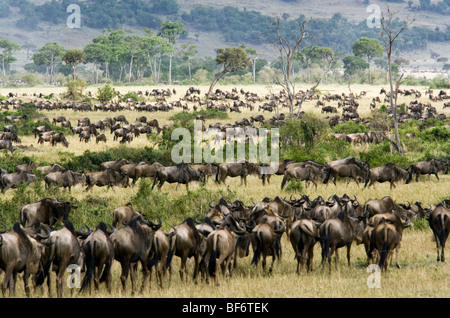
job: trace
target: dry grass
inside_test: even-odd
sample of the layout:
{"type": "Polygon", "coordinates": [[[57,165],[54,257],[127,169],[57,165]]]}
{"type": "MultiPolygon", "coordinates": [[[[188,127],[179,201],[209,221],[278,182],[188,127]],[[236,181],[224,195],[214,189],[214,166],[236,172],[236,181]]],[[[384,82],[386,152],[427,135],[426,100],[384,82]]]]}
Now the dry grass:
{"type": "MultiPolygon", "coordinates": [[[[450,269],[448,265],[436,263],[435,246],[431,236],[431,231],[427,227],[421,230],[410,228],[405,230],[399,258],[402,268],[390,268],[388,273],[382,276],[380,289],[369,289],[366,282],[370,274],[366,272],[366,259],[363,245],[352,247],[352,267],[346,267],[345,249],[341,250],[339,269],[329,273],[320,269],[320,246],[316,245],[314,261],[315,270],[308,275],[304,273],[299,276],[295,274],[296,264],[291,246],[285,235],[282,239],[283,253],[282,261],[276,264],[271,275],[263,274],[260,267],[256,268],[250,265],[251,257],[240,260],[233,277],[225,281],[221,278],[221,284],[218,288],[212,284],[181,283],[178,275],[179,259],[174,257],[172,282],[163,290],[159,289],[153,280],[151,289],[147,286],[146,290],[135,297],[193,298],[216,297],[224,298],[249,297],[255,298],[266,297],[282,298],[287,297],[342,297],[346,298],[361,297],[446,297],[450,295],[449,278],[450,269]]],[[[331,184],[327,186],[320,184],[317,191],[313,188],[307,188],[302,192],[314,198],[320,195],[326,198],[334,194],[341,196],[345,193],[356,196],[361,204],[370,199],[391,195],[398,203],[421,201],[425,206],[436,203],[450,196],[450,175],[445,175],[438,182],[433,176],[430,180],[422,177],[420,183],[400,184],[391,192],[388,184],[377,184],[377,188],[363,190],[351,181],[347,188],[344,182],[340,182],[337,187],[331,184]]],[[[53,148],[49,145],[38,145],[36,139],[32,136],[22,138],[22,148],[18,152],[34,156],[42,161],[55,162],[60,156],[81,155],[85,150],[102,151],[120,144],[107,134],[108,144],[80,143],[75,136],[68,136],[69,148],[58,146],[53,148]]],[[[227,186],[236,193],[236,197],[248,205],[261,200],[265,197],[288,197],[292,194],[280,189],[281,176],[273,176],[270,185],[263,187],[260,180],[249,176],[247,187],[240,186],[240,181],[236,179],[227,179],[227,186]]],[[[102,198],[108,202],[111,212],[115,207],[125,204],[135,193],[137,188],[109,190],[95,187],[92,193],[85,193],[83,188],[79,186],[72,190],[72,195],[80,200],[88,198],[102,198]]],[[[97,297],[130,297],[130,281],[127,292],[122,291],[119,278],[120,272],[119,264],[115,263],[113,269],[113,293],[108,295],[104,286],[92,296],[97,297]]],[[[379,93],[380,87],[354,84],[351,88],[353,92],[367,91],[367,96],[360,100],[360,111],[363,116],[369,114],[369,101],[379,93]]],[[[49,118],[59,115],[66,115],[74,124],[78,118],[89,116],[93,120],[120,114],[99,112],[79,113],[68,111],[43,112],[49,118]]],[[[168,118],[175,112],[142,114],[131,111],[122,112],[132,123],[139,115],[145,115],[149,118],[156,118],[163,124],[170,123],[168,118]]],[[[40,87],[19,89],[21,95],[26,92],[28,98],[34,92],[60,92],[64,89],[40,87]]],[[[270,90],[278,92],[278,88],[259,85],[244,88],[262,96],[270,90]]],[[[173,184],[165,184],[161,190],[174,197],[187,193],[183,186],[177,192],[173,184]]],[[[321,92],[348,92],[348,87],[335,85],[322,85],[321,92]]],[[[142,136],[135,139],[129,146],[139,148],[152,145],[146,137],[142,136]]],[[[239,118],[251,116],[249,111],[244,110],[242,114],[231,113],[228,122],[233,122],[239,118]]],[[[154,87],[118,87],[121,92],[151,89],[154,87]]],[[[306,102],[304,109],[325,116],[314,106],[314,102],[306,102]]],[[[20,279],[17,286],[17,297],[24,297],[23,285],[20,279]]],[[[176,86],[177,94],[174,100],[183,95],[188,87],[176,86]]],[[[224,185],[218,186],[210,182],[205,186],[209,189],[227,189],[224,185]]],[[[47,292],[38,291],[34,297],[48,297],[47,292]]],[[[402,97],[400,101],[408,103],[413,97],[402,97]]],[[[11,190],[2,197],[6,199],[11,197],[14,190],[11,190]]],[[[217,86],[224,90],[230,90],[235,86],[217,86]]],[[[435,103],[439,113],[443,110],[441,103],[435,103]]],[[[177,211],[171,211],[174,220],[181,222],[176,216],[177,211]]],[[[79,295],[76,290],[72,297],[85,297],[88,295],[79,295]]],[[[2,89],[0,95],[13,90],[2,89]]],[[[164,230],[170,229],[169,224],[164,224],[164,230]]],[[[89,213],[83,217],[89,223],[89,213]]],[[[207,87],[202,86],[200,91],[205,92],[207,87]]],[[[96,87],[90,87],[92,92],[96,92],[96,87]]],[[[66,289],[65,296],[69,296],[70,292],[66,289]]],[[[446,108],[446,114],[450,115],[450,110],[446,108]]],[[[193,184],[191,188],[194,189],[199,185],[193,184]]],[[[417,89],[424,91],[423,87],[417,89]]]]}

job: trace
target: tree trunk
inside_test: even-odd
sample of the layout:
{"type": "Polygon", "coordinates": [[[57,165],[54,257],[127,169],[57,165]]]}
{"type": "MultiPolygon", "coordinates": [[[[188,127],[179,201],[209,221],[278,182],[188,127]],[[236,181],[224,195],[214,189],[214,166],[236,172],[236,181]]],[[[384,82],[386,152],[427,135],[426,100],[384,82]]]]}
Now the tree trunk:
{"type": "Polygon", "coordinates": [[[206,95],[210,96],[212,93],[214,87],[220,78],[228,72],[225,70],[223,70],[213,81],[211,84],[210,89],[209,87],[208,94],[206,95]]]}
{"type": "Polygon", "coordinates": [[[172,70],[172,53],[169,53],[169,68],[168,81],[170,85],[172,82],[171,74],[172,70]]]}
{"type": "Polygon", "coordinates": [[[189,80],[192,80],[191,71],[191,64],[189,60],[188,65],[188,70],[189,76],[189,80]]]}
{"type": "Polygon", "coordinates": [[[3,54],[2,57],[2,64],[3,76],[6,77],[5,62],[5,54],[3,54]]]}
{"type": "Polygon", "coordinates": [[[130,62],[129,75],[129,82],[131,82],[132,73],[132,69],[134,56],[132,54],[130,62]]]}
{"type": "Polygon", "coordinates": [[[398,132],[398,127],[397,108],[395,103],[394,105],[394,89],[392,76],[391,61],[391,57],[389,54],[388,59],[388,70],[389,74],[390,90],[390,101],[391,109],[393,114],[394,128],[395,137],[395,141],[399,154],[404,155],[404,152],[400,142],[399,131],[398,132]]]}

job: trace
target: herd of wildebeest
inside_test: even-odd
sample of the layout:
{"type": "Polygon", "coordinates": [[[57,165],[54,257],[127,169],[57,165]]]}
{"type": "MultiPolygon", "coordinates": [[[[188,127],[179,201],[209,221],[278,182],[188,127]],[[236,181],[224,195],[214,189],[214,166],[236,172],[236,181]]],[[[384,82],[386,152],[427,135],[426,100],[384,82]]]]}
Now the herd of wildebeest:
{"type": "MultiPolygon", "coordinates": [[[[81,291],[90,291],[93,280],[96,290],[103,281],[111,294],[113,261],[119,262],[121,269],[120,279],[124,291],[130,275],[133,294],[136,289],[139,263],[142,270],[141,292],[155,268],[157,284],[164,289],[167,270],[171,281],[172,261],[174,256],[181,258],[179,272],[181,280],[213,280],[218,285],[220,268],[225,277],[231,276],[240,258],[251,257],[251,264],[257,266],[261,261],[263,273],[271,272],[275,261],[282,258],[281,238],[284,232],[292,245],[297,263],[296,272],[311,271],[313,266],[313,250],[316,243],[321,245],[322,266],[328,264],[331,272],[331,256],[336,255],[336,268],[338,263],[338,249],[347,246],[347,259],[350,266],[350,252],[353,241],[364,245],[368,263],[377,263],[385,272],[396,251],[398,267],[398,252],[404,229],[417,219],[427,219],[436,239],[437,261],[445,261],[444,251],[445,243],[450,231],[450,199],[423,208],[420,202],[397,203],[390,196],[361,203],[356,197],[334,195],[327,199],[302,195],[297,198],[265,198],[249,206],[240,201],[228,202],[223,199],[209,205],[209,210],[202,215],[189,217],[166,233],[162,229],[162,220],[153,221],[129,204],[114,208],[112,225],[100,221],[93,230],[86,224],[77,231],[70,220],[70,211],[77,208],[77,202],[48,198],[23,206],[18,216],[19,220],[9,229],[5,228],[0,235],[0,268],[3,272],[2,292],[13,297],[18,274],[22,273],[26,296],[31,296],[29,280],[34,289],[47,281],[48,291],[52,294],[52,273],[55,272],[57,297],[63,297],[64,275],[69,265],[76,264],[82,269],[81,291]],[[189,272],[188,259],[193,259],[193,272],[189,272]],[[266,257],[272,257],[271,265],[266,269],[266,257]]],[[[225,184],[227,177],[241,177],[241,184],[247,185],[247,177],[254,174],[263,184],[270,183],[270,175],[260,173],[262,166],[244,160],[232,163],[164,166],[160,163],[131,162],[125,158],[102,163],[100,171],[82,172],[70,170],[56,163],[48,166],[38,166],[32,162],[17,166],[13,172],[2,169],[0,180],[2,193],[23,183],[28,184],[39,181],[34,172],[39,170],[47,187],[54,186],[68,188],[81,184],[89,191],[95,186],[120,187],[133,186],[140,178],[153,178],[152,189],[156,186],[160,189],[165,182],[189,185],[192,181],[207,184],[210,176],[217,185],[225,184]]],[[[300,162],[289,160],[280,161],[274,174],[282,176],[281,189],[292,179],[301,180],[309,184],[336,182],[340,178],[375,187],[376,182],[389,182],[391,190],[397,182],[411,183],[415,175],[417,183],[420,175],[434,175],[439,181],[439,173],[448,174],[448,163],[433,158],[415,163],[406,169],[391,163],[383,166],[370,168],[369,163],[351,157],[322,164],[311,160],[300,162]]],[[[188,111],[187,102],[194,103],[194,109],[205,107],[238,112],[243,107],[271,112],[286,105],[286,96],[282,94],[262,97],[248,92],[234,90],[230,93],[218,91],[206,101],[199,98],[199,92],[191,87],[182,99],[171,104],[164,99],[174,93],[168,90],[137,93],[158,98],[156,103],[137,103],[129,99],[125,105],[116,102],[95,105],[32,100],[38,110],[73,109],[80,111],[119,111],[123,109],[152,112],[169,110],[179,106],[188,111]],[[245,96],[245,102],[238,97],[245,96]]],[[[95,134],[97,142],[106,141],[104,130],[108,127],[115,140],[131,143],[133,135],[166,129],[155,119],[150,121],[144,116],[138,117],[136,124],[129,124],[123,114],[93,123],[88,118],[80,119],[74,128],[64,116],[53,118],[53,123],[68,127],[86,143],[95,134]]],[[[336,113],[324,103],[334,99],[343,110],[343,116],[328,117],[331,125],[350,120],[365,123],[357,114],[358,96],[335,95],[313,96],[324,112],[336,113]]],[[[408,107],[409,112],[400,116],[400,120],[433,118],[446,119],[445,114],[437,114],[436,109],[428,103],[421,103],[415,100],[408,107]]],[[[270,120],[260,114],[237,122],[233,125],[217,123],[214,128],[246,127],[258,123],[283,124],[285,116],[277,112],[270,120]]],[[[68,147],[64,134],[55,132],[48,126],[36,126],[34,132],[39,144],[49,142],[54,146],[60,142],[68,147]]],[[[0,142],[9,141],[9,145],[1,147],[14,151],[11,142],[19,142],[14,123],[24,119],[10,117],[0,142]]],[[[378,142],[386,138],[377,134],[364,133],[342,137],[353,143],[378,142]]],[[[3,109],[20,109],[20,104],[12,93],[11,99],[2,103],[3,109]]],[[[435,97],[432,91],[427,91],[431,101],[447,99],[447,95],[443,90],[435,97]]],[[[400,94],[421,97],[420,91],[406,90],[400,94]]],[[[375,108],[378,101],[374,99],[369,107],[375,108]]]]}

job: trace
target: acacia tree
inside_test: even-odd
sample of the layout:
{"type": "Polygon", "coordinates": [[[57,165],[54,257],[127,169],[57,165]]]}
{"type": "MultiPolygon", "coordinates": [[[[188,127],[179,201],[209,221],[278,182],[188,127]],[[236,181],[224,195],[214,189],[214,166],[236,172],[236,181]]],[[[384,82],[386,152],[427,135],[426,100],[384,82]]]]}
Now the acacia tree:
{"type": "Polygon", "coordinates": [[[252,66],[252,72],[253,82],[256,83],[256,62],[258,59],[257,53],[256,49],[255,49],[248,47],[245,44],[241,45],[241,46],[251,58],[252,66]]]}
{"type": "Polygon", "coordinates": [[[52,43],[47,43],[37,52],[31,57],[36,65],[45,65],[47,68],[47,72],[49,72],[50,79],[49,80],[51,84],[53,81],[53,76],[55,72],[55,66],[57,62],[61,60],[62,55],[64,51],[63,47],[54,42],[52,43]]]}
{"type": "Polygon", "coordinates": [[[392,54],[394,51],[394,45],[400,34],[411,24],[415,21],[415,17],[409,21],[403,22],[401,26],[396,29],[393,23],[398,12],[391,11],[388,5],[386,5],[387,10],[386,14],[382,12],[381,23],[381,37],[383,41],[385,50],[388,60],[388,72],[390,87],[390,92],[389,97],[391,110],[393,115],[393,121],[395,133],[395,147],[399,154],[404,155],[404,151],[401,145],[398,129],[397,102],[398,89],[402,81],[403,74],[399,77],[394,89],[392,66],[393,68],[392,58],[392,54]]]}
{"type": "Polygon", "coordinates": [[[382,57],[384,53],[383,48],[377,39],[364,37],[362,37],[354,43],[352,47],[353,52],[355,56],[362,57],[367,57],[368,68],[369,84],[372,84],[371,71],[371,64],[372,58],[377,57],[382,57]]]}
{"type": "Polygon", "coordinates": [[[222,70],[216,77],[213,81],[208,91],[208,96],[212,94],[213,89],[218,80],[222,77],[227,73],[232,72],[243,70],[247,68],[250,62],[250,57],[248,57],[246,51],[241,47],[231,47],[229,48],[221,48],[217,49],[216,63],[223,66],[222,70]]]}
{"type": "Polygon", "coordinates": [[[187,62],[188,66],[189,81],[190,80],[192,79],[191,72],[191,58],[197,54],[198,52],[197,48],[196,50],[196,45],[187,43],[185,43],[181,45],[180,56],[181,54],[181,59],[187,62]]]}
{"type": "Polygon", "coordinates": [[[86,54],[83,50],[79,49],[70,49],[63,53],[62,59],[66,64],[70,64],[72,68],[72,80],[75,80],[76,74],[76,66],[81,63],[84,63],[86,60],[86,54]]]}

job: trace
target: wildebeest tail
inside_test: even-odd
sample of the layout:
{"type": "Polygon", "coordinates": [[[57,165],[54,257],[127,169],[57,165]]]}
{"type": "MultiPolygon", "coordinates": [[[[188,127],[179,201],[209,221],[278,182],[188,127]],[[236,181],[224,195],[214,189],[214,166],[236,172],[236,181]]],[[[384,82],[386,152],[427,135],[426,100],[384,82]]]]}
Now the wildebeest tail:
{"type": "Polygon", "coordinates": [[[259,231],[255,236],[256,248],[254,252],[254,255],[251,264],[253,265],[257,265],[259,261],[261,255],[262,249],[262,235],[259,231]]]}
{"type": "Polygon", "coordinates": [[[283,189],[286,184],[289,180],[289,178],[287,174],[285,172],[281,185],[281,189],[283,189]]]}
{"type": "Polygon", "coordinates": [[[382,248],[380,252],[380,257],[379,264],[378,264],[380,268],[383,268],[386,261],[387,256],[388,252],[387,242],[383,242],[382,248]]]}
{"type": "Polygon", "coordinates": [[[81,284],[80,293],[84,291],[88,288],[90,287],[93,275],[95,261],[95,257],[94,256],[96,252],[96,242],[94,242],[94,246],[92,248],[92,244],[87,244],[85,254],[85,256],[86,272],[81,284]]]}
{"type": "Polygon", "coordinates": [[[217,236],[213,238],[213,246],[210,257],[208,267],[210,277],[211,276],[213,276],[215,272],[216,268],[216,260],[218,255],[217,251],[217,247],[219,236],[217,236]]]}
{"type": "Polygon", "coordinates": [[[365,181],[364,188],[366,188],[366,187],[369,182],[371,174],[370,169],[367,174],[366,180],[365,181]]]}
{"type": "Polygon", "coordinates": [[[413,165],[411,165],[410,168],[409,174],[407,180],[406,179],[406,184],[409,184],[411,182],[414,172],[413,165]]]}
{"type": "Polygon", "coordinates": [[[321,239],[323,245],[322,252],[322,262],[328,257],[330,248],[330,235],[329,237],[330,229],[330,223],[326,229],[325,234],[321,239]]]}
{"type": "Polygon", "coordinates": [[[445,219],[449,218],[445,215],[441,215],[441,228],[439,234],[439,243],[441,247],[441,248],[445,248],[446,237],[445,228],[445,221],[449,221],[445,219]]]}
{"type": "Polygon", "coordinates": [[[331,167],[326,167],[326,176],[323,182],[325,184],[327,184],[329,180],[331,173],[331,167]]]}

